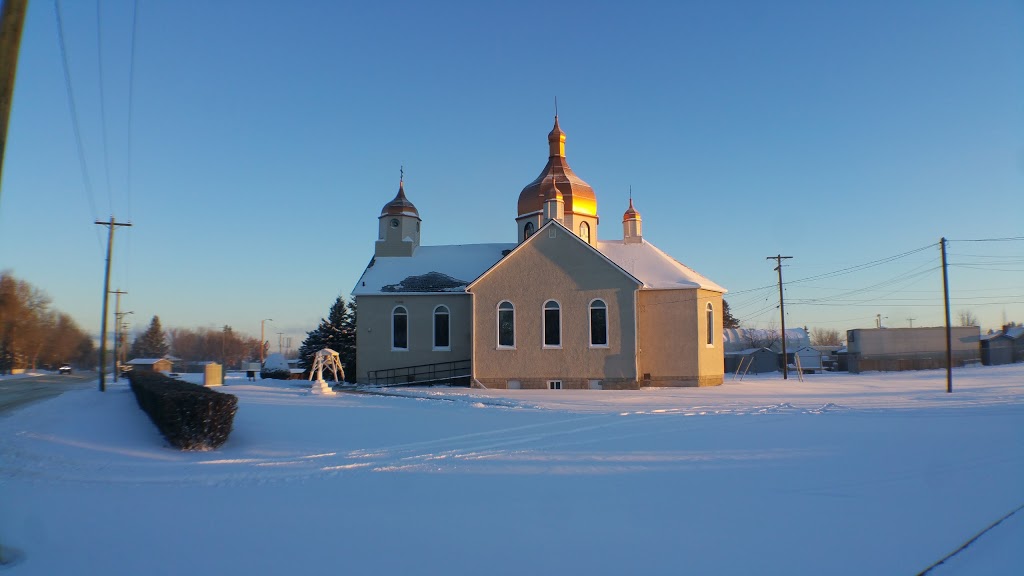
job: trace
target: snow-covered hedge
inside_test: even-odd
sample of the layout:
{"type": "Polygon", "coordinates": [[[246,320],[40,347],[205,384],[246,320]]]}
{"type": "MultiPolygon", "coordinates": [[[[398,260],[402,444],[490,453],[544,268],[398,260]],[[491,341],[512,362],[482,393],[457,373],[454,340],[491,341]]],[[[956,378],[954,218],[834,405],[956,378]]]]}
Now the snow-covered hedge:
{"type": "Polygon", "coordinates": [[[227,440],[232,429],[234,416],[237,410],[237,396],[218,392],[199,385],[176,380],[160,373],[140,371],[133,371],[128,374],[132,390],[140,407],[148,416],[168,442],[173,446],[182,450],[208,450],[217,448],[227,440]]]}

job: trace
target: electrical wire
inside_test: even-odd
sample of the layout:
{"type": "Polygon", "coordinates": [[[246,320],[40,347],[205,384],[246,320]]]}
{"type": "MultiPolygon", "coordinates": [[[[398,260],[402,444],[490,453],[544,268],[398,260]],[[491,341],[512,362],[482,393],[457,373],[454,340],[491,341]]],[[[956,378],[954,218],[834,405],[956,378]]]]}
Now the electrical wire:
{"type": "MultiPolygon", "coordinates": [[[[92,185],[88,170],[80,128],[80,122],[76,107],[68,57],[64,36],[64,27],[60,0],[54,0],[59,46],[62,60],[65,83],[75,139],[83,183],[83,188],[94,222],[99,220],[96,208],[92,185]]],[[[99,229],[94,227],[99,248],[102,254],[103,248],[99,229]]]]}
{"type": "Polygon", "coordinates": [[[113,214],[113,207],[112,188],[110,174],[110,157],[109,153],[104,81],[104,75],[102,41],[103,37],[101,5],[103,0],[97,0],[96,5],[97,47],[98,76],[102,142],[105,174],[109,211],[113,214]]]}

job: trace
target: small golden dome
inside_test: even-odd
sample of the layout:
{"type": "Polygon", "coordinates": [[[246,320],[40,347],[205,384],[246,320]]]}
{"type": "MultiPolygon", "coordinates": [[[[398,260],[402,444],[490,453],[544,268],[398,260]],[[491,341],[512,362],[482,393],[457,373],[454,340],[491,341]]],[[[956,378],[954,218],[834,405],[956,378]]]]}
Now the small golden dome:
{"type": "Polygon", "coordinates": [[[399,190],[395,198],[383,207],[381,213],[381,217],[403,215],[412,216],[419,218],[418,210],[407,198],[404,191],[404,182],[400,180],[400,185],[399,190]]]}
{"type": "Polygon", "coordinates": [[[631,220],[641,220],[640,213],[634,208],[631,197],[629,200],[629,207],[625,212],[623,216],[623,222],[631,220]]]}
{"type": "Polygon", "coordinates": [[[553,188],[563,199],[565,213],[569,213],[597,217],[596,197],[591,186],[577,176],[568,165],[564,153],[565,133],[560,129],[556,115],[554,127],[548,136],[550,151],[549,160],[539,176],[522,190],[518,200],[518,216],[542,211],[544,202],[553,188]]]}

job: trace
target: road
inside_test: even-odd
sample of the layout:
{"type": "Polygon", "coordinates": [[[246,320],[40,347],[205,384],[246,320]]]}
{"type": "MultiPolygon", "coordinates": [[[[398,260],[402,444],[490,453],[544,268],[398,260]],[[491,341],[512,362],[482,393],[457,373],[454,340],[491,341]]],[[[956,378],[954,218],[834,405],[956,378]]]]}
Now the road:
{"type": "Polygon", "coordinates": [[[96,385],[97,374],[92,371],[79,374],[30,376],[0,380],[0,414],[8,413],[24,405],[56,396],[68,390],[91,387],[96,385]]]}

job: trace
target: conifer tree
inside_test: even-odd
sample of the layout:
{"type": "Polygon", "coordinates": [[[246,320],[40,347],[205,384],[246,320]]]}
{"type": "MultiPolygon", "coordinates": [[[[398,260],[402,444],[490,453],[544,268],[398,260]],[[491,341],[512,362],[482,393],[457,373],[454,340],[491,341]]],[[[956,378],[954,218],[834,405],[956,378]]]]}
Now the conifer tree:
{"type": "Polygon", "coordinates": [[[167,355],[169,351],[169,347],[158,316],[154,315],[149,326],[144,332],[135,339],[131,347],[131,355],[135,358],[161,358],[167,355]]]}
{"type": "Polygon", "coordinates": [[[740,321],[732,315],[732,314],[727,301],[723,300],[723,329],[740,328],[740,321]]]}
{"type": "Polygon", "coordinates": [[[339,358],[343,366],[348,381],[355,381],[356,371],[356,336],[355,327],[356,308],[354,302],[347,304],[342,296],[338,296],[330,309],[327,319],[322,319],[317,328],[309,332],[298,351],[300,367],[307,369],[312,368],[315,352],[325,348],[329,348],[339,353],[339,358]]]}

